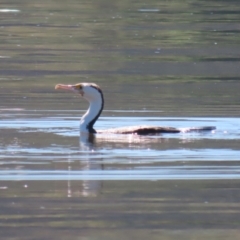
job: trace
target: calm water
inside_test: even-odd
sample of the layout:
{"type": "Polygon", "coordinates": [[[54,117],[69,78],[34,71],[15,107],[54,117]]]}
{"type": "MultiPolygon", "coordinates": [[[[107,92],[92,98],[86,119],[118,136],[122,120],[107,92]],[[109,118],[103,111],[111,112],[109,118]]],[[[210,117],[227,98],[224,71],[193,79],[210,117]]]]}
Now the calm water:
{"type": "Polygon", "coordinates": [[[240,80],[240,34],[239,30],[240,6],[239,1],[151,1],[147,3],[140,1],[43,1],[36,3],[25,0],[5,2],[0,8],[1,27],[0,41],[1,46],[0,59],[0,200],[1,207],[0,230],[3,239],[184,239],[239,239],[240,209],[240,124],[240,99],[239,94],[240,80]],[[143,124],[183,127],[211,125],[217,127],[216,132],[167,134],[146,137],[138,136],[98,135],[92,140],[78,134],[79,119],[87,107],[87,103],[74,94],[54,91],[55,83],[67,83],[94,82],[102,87],[105,97],[105,110],[96,125],[97,129],[143,124]]]}

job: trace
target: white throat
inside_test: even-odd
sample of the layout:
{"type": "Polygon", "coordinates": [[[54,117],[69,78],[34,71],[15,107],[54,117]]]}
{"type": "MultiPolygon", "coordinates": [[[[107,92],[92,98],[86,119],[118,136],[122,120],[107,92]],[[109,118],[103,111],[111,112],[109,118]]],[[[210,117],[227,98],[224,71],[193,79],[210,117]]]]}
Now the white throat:
{"type": "Polygon", "coordinates": [[[97,132],[93,129],[93,126],[96,121],[100,115],[102,111],[103,107],[103,98],[99,92],[99,96],[92,98],[88,98],[84,96],[84,97],[89,103],[89,107],[87,111],[82,117],[80,121],[80,132],[95,133],[97,132]]]}

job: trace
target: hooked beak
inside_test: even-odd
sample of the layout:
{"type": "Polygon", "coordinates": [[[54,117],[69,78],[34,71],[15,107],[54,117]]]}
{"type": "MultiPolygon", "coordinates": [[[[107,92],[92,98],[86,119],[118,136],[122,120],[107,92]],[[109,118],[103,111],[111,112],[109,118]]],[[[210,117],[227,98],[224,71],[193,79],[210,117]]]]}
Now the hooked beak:
{"type": "Polygon", "coordinates": [[[59,89],[69,90],[74,91],[74,89],[72,85],[71,85],[57,84],[55,87],[56,90],[59,89]]]}
{"type": "Polygon", "coordinates": [[[74,85],[66,85],[62,84],[58,84],[55,86],[55,90],[61,89],[65,90],[69,90],[75,92],[80,93],[81,96],[83,96],[83,91],[78,89],[76,89],[74,85]]]}

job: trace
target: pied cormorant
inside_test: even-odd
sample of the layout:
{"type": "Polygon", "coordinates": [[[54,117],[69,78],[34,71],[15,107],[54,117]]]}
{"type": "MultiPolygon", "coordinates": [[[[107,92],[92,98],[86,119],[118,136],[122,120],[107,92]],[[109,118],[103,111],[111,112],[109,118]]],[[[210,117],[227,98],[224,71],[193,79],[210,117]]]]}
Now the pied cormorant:
{"type": "Polygon", "coordinates": [[[82,117],[80,123],[80,132],[85,133],[102,133],[125,134],[133,134],[144,135],[164,133],[178,133],[182,132],[203,131],[211,131],[217,129],[211,126],[203,127],[180,128],[156,126],[133,126],[127,127],[113,128],[105,130],[98,130],[96,131],[93,127],[95,123],[99,117],[104,107],[104,100],[103,93],[100,87],[93,83],[77,83],[79,84],[71,85],[57,84],[54,89],[60,89],[69,90],[78,94],[89,102],[89,107],[86,113],[82,117]]]}

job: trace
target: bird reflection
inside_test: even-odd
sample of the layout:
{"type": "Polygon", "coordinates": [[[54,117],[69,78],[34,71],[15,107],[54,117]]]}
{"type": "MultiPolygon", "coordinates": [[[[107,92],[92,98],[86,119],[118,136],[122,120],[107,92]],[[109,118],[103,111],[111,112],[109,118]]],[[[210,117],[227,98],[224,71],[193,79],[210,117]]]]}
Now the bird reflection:
{"type": "MultiPolygon", "coordinates": [[[[92,175],[92,171],[98,170],[102,170],[102,166],[101,159],[97,158],[93,160],[93,156],[95,153],[96,138],[94,134],[81,133],[80,136],[79,141],[80,153],[84,152],[84,159],[81,155],[80,165],[81,163],[81,170],[90,175],[92,175]]],[[[68,183],[68,197],[79,196],[89,197],[93,197],[98,195],[101,189],[102,184],[100,180],[83,180],[80,188],[77,192],[72,192],[71,181],[69,178],[68,183]]],[[[71,168],[69,165],[69,169],[71,172],[71,168]]]]}
{"type": "MultiPolygon", "coordinates": [[[[132,145],[139,146],[139,142],[143,146],[147,147],[145,143],[157,141],[159,142],[159,138],[144,137],[136,135],[117,135],[111,134],[107,135],[98,134],[80,133],[79,142],[80,154],[84,153],[80,157],[81,170],[85,173],[89,173],[90,177],[94,175],[94,171],[100,171],[104,169],[104,165],[101,158],[99,158],[99,152],[96,150],[101,149],[102,143],[106,147],[108,142],[114,149],[115,144],[121,144],[121,147],[126,148],[130,148],[135,147],[132,145]]],[[[80,196],[89,197],[93,197],[99,195],[103,184],[103,180],[85,180],[81,181],[81,186],[77,191],[73,191],[72,180],[71,182],[71,176],[68,181],[68,197],[80,196]]],[[[73,164],[69,158],[68,164],[69,176],[71,173],[72,169],[71,165],[73,164]]]]}
{"type": "Polygon", "coordinates": [[[95,134],[84,133],[80,133],[79,141],[80,145],[80,150],[94,150],[94,146],[96,143],[96,138],[95,134]]]}
{"type": "MultiPolygon", "coordinates": [[[[176,146],[182,146],[197,140],[193,138],[188,138],[184,135],[180,138],[170,138],[165,135],[141,136],[133,134],[122,135],[112,134],[97,134],[81,133],[79,137],[79,145],[80,153],[79,151],[80,168],[84,173],[86,180],[81,181],[81,187],[77,187],[78,190],[73,192],[71,190],[71,177],[69,178],[68,185],[68,197],[77,196],[94,197],[100,194],[104,181],[98,178],[100,175],[105,174],[100,172],[104,170],[104,164],[107,162],[103,160],[106,153],[102,153],[102,149],[137,149],[142,150],[157,149],[162,151],[172,149],[176,149],[176,146]],[[96,176],[96,180],[94,179],[96,176]]],[[[71,164],[74,164],[69,161],[69,174],[71,174],[71,164]]],[[[128,169],[130,169],[134,166],[129,165],[128,169]]],[[[159,153],[159,158],[161,157],[161,153],[159,153]]]]}

